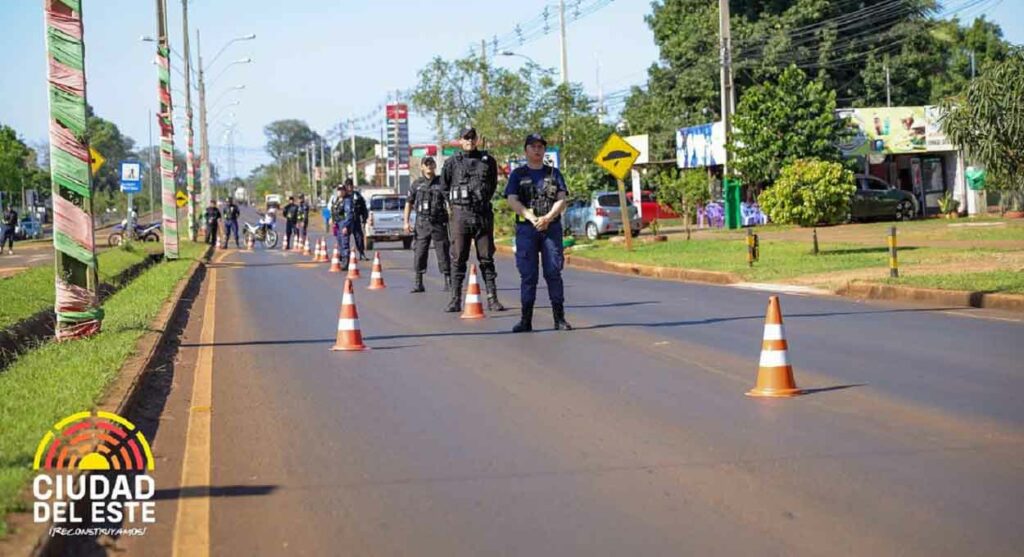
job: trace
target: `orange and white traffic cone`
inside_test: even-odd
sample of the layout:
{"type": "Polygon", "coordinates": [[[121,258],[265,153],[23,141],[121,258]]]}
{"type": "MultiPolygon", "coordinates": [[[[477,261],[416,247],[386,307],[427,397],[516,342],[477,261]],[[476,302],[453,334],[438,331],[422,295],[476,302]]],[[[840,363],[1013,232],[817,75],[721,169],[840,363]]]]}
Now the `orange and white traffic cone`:
{"type": "Polygon", "coordinates": [[[322,237],[317,243],[314,258],[314,262],[322,262],[328,260],[325,256],[325,250],[324,241],[322,237]]]}
{"type": "Polygon", "coordinates": [[[464,303],[464,308],[463,312],[459,317],[463,319],[481,319],[485,317],[480,296],[480,289],[477,277],[476,265],[474,264],[470,267],[469,280],[464,303]]]}
{"type": "Polygon", "coordinates": [[[379,252],[375,252],[369,285],[368,289],[373,290],[382,289],[386,288],[382,275],[382,267],[379,252]]]}
{"type": "Polygon", "coordinates": [[[754,397],[790,397],[802,394],[802,390],[797,387],[788,357],[788,345],[785,336],[779,300],[777,296],[771,296],[767,311],[758,374],[754,388],[745,394],[754,397]]]}
{"type": "Polygon", "coordinates": [[[359,323],[358,314],[354,300],[354,291],[351,279],[346,279],[344,286],[342,304],[340,310],[337,332],[336,342],[331,351],[359,351],[369,349],[363,342],[359,323]]]}
{"type": "Polygon", "coordinates": [[[312,253],[312,258],[311,262],[319,262],[320,256],[321,241],[322,240],[318,239],[313,246],[312,253]]]}
{"type": "Polygon", "coordinates": [[[339,251],[337,247],[335,247],[331,261],[329,272],[334,273],[342,272],[343,271],[340,260],[340,255],[339,251]]]}
{"type": "Polygon", "coordinates": [[[246,236],[246,250],[251,252],[254,248],[254,239],[252,235],[248,235],[250,236],[246,236]]]}
{"type": "Polygon", "coordinates": [[[356,254],[354,249],[350,249],[350,256],[348,266],[348,270],[347,279],[357,279],[361,277],[360,272],[358,266],[358,262],[356,254]]]}
{"type": "Polygon", "coordinates": [[[310,240],[308,236],[307,236],[304,243],[303,248],[303,255],[307,256],[311,255],[311,251],[310,240]]]}

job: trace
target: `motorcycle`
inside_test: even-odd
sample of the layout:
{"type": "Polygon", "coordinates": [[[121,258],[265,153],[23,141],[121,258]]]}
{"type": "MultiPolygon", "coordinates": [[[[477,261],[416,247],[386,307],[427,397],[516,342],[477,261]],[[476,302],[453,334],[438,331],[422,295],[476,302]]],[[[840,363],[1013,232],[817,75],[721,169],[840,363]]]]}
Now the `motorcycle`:
{"type": "Polygon", "coordinates": [[[246,245],[248,245],[250,238],[263,243],[266,248],[271,249],[276,248],[278,241],[278,234],[274,228],[274,223],[264,218],[257,224],[253,224],[245,221],[243,235],[246,245]]]}
{"type": "MultiPolygon", "coordinates": [[[[160,238],[161,222],[155,222],[148,225],[144,225],[136,223],[133,228],[131,239],[132,241],[155,242],[159,242],[160,238]]],[[[122,220],[120,224],[114,226],[113,231],[108,238],[108,245],[111,247],[116,247],[122,244],[125,239],[125,233],[126,221],[122,220]]]]}

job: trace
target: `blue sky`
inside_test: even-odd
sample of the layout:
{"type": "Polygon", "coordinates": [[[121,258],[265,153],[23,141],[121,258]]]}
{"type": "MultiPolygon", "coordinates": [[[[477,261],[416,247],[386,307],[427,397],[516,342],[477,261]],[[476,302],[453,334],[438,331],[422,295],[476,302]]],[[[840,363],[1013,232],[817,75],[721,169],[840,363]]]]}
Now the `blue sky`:
{"type": "MultiPolygon", "coordinates": [[[[209,71],[208,84],[208,103],[221,102],[211,110],[211,140],[213,160],[226,167],[225,123],[236,121],[236,166],[240,174],[269,159],[263,151],[263,126],[274,119],[301,118],[321,133],[350,116],[367,114],[397,89],[407,89],[416,83],[416,72],[434,56],[451,58],[463,55],[483,39],[512,32],[516,25],[536,17],[552,0],[532,0],[475,2],[440,0],[431,2],[326,0],[189,0],[190,27],[200,29],[206,64],[233,37],[255,32],[256,40],[231,44],[209,71]],[[226,67],[228,62],[252,56],[254,64],[226,67]],[[243,91],[231,92],[229,86],[245,84],[243,91]],[[239,106],[227,106],[237,98],[239,106]]],[[[155,0],[84,0],[88,97],[98,114],[114,122],[140,145],[148,144],[148,112],[156,106],[156,68],[151,64],[156,46],[139,41],[140,35],[155,35],[155,0]]],[[[599,71],[604,94],[644,81],[645,70],[658,56],[644,17],[651,9],[648,0],[612,0],[608,5],[568,26],[569,77],[596,97],[599,71]]],[[[36,144],[46,140],[47,116],[42,0],[0,0],[0,49],[5,59],[0,80],[0,122],[14,127],[26,141],[36,144]]],[[[990,0],[964,14],[971,18],[982,14],[1001,25],[1009,41],[1024,44],[1024,0],[990,0]]],[[[558,68],[557,10],[551,10],[551,33],[515,49],[543,65],[558,68]]],[[[181,52],[181,0],[167,0],[172,47],[181,52]]],[[[423,120],[413,119],[410,128],[412,142],[429,141],[433,133],[423,120]]],[[[500,58],[502,64],[512,68],[524,62],[519,58],[500,58]]],[[[183,80],[172,72],[172,88],[183,91],[183,80]]]]}

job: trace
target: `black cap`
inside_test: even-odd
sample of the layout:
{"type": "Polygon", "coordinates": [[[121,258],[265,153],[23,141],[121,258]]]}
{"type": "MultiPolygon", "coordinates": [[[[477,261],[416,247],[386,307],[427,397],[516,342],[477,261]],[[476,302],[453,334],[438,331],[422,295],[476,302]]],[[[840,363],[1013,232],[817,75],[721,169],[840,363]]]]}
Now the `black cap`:
{"type": "Polygon", "coordinates": [[[474,127],[470,125],[466,125],[461,128],[459,136],[461,138],[465,138],[471,134],[475,137],[477,133],[474,127]]]}
{"type": "Polygon", "coordinates": [[[542,143],[546,148],[547,142],[540,134],[536,133],[531,133],[525,138],[524,143],[524,149],[532,143],[538,142],[542,143]]]}
{"type": "Polygon", "coordinates": [[[436,167],[436,162],[434,158],[431,156],[426,156],[421,159],[420,165],[424,165],[429,164],[427,163],[434,164],[436,167]]]}

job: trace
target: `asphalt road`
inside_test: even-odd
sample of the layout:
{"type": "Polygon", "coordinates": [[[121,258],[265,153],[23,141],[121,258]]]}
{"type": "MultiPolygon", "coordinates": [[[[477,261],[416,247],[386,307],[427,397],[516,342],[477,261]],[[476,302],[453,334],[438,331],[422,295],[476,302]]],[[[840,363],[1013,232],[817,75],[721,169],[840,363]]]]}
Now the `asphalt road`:
{"type": "Polygon", "coordinates": [[[754,399],[744,396],[755,378],[768,293],[567,270],[569,332],[554,332],[543,286],[533,335],[508,333],[518,316],[518,279],[510,258],[499,258],[499,286],[510,311],[469,322],[441,311],[446,299],[432,260],[427,294],[409,295],[411,252],[382,249],[388,290],[367,291],[370,264],[364,263],[355,296],[368,352],[332,353],[343,277],[296,254],[260,250],[219,256],[193,309],[177,358],[167,369],[168,397],[149,409],[159,428],[153,436],[159,493],[158,522],[144,537],[114,541],[108,549],[136,555],[172,555],[176,526],[189,525],[210,536],[183,538],[219,555],[1019,555],[1024,543],[1024,403],[1024,322],[982,311],[857,303],[842,298],[780,296],[797,382],[811,393],[795,399],[754,399]],[[189,462],[208,466],[209,486],[179,490],[185,446],[197,457],[188,429],[191,414],[207,410],[191,400],[205,353],[212,358],[209,450],[189,462]],[[207,488],[209,519],[177,509],[184,500],[205,505],[207,488]],[[215,284],[215,315],[203,310],[215,284]]]}

